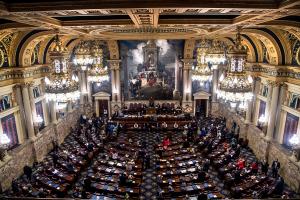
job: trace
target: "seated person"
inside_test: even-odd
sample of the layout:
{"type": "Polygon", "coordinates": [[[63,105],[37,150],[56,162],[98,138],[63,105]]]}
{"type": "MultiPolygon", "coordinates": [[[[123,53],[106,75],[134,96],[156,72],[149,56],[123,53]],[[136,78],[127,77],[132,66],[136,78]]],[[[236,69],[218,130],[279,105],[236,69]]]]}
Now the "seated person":
{"type": "Polygon", "coordinates": [[[84,179],[83,189],[86,191],[91,191],[91,180],[89,178],[85,178],[87,179],[84,179]]]}
{"type": "Polygon", "coordinates": [[[235,170],[233,171],[234,177],[234,182],[239,182],[241,178],[240,173],[240,171],[239,170],[235,170]]]}
{"type": "Polygon", "coordinates": [[[165,129],[167,128],[167,123],[165,122],[162,123],[162,128],[165,129]]]}
{"type": "Polygon", "coordinates": [[[282,195],[282,193],[284,189],[284,181],[282,177],[279,177],[275,183],[275,184],[272,189],[273,189],[271,193],[272,194],[278,195],[282,195]]]}
{"type": "Polygon", "coordinates": [[[210,162],[207,158],[204,162],[203,167],[203,171],[208,172],[210,164],[210,162]]]}
{"type": "Polygon", "coordinates": [[[95,146],[91,143],[89,143],[87,147],[87,148],[89,152],[93,152],[93,147],[95,146]]]}
{"type": "Polygon", "coordinates": [[[171,184],[170,186],[169,184],[168,188],[169,192],[174,192],[174,189],[171,184]]]}
{"type": "Polygon", "coordinates": [[[75,173],[75,169],[72,162],[70,161],[72,160],[68,160],[67,164],[66,165],[66,166],[68,173],[75,173]]]}
{"type": "Polygon", "coordinates": [[[175,121],[174,125],[174,129],[178,129],[178,125],[175,121]]]}
{"type": "Polygon", "coordinates": [[[128,184],[132,184],[133,182],[133,175],[131,174],[129,174],[127,182],[128,184]]]}
{"type": "Polygon", "coordinates": [[[119,182],[120,186],[125,186],[127,182],[127,176],[125,172],[123,173],[119,176],[119,182]]]}
{"type": "Polygon", "coordinates": [[[112,159],[116,160],[118,157],[118,153],[117,152],[113,152],[112,155],[112,159]]]}
{"type": "Polygon", "coordinates": [[[243,158],[239,158],[237,162],[237,168],[240,170],[244,169],[245,165],[245,160],[243,158]]]}
{"type": "Polygon", "coordinates": [[[251,165],[251,171],[254,175],[255,174],[258,172],[258,164],[255,160],[251,165]]]}
{"type": "Polygon", "coordinates": [[[170,144],[170,142],[169,138],[165,137],[162,144],[164,149],[167,149],[170,144]]]}
{"type": "Polygon", "coordinates": [[[206,173],[201,169],[198,173],[197,181],[198,180],[200,182],[204,182],[206,179],[206,173]]]}

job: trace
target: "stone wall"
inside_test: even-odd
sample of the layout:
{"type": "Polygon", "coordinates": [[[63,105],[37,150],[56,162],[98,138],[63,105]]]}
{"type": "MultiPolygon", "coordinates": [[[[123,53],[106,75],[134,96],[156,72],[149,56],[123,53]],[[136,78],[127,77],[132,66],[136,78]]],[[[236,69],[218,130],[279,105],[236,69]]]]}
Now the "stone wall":
{"type": "Polygon", "coordinates": [[[270,143],[269,150],[268,159],[270,164],[273,160],[279,159],[277,160],[281,163],[281,167],[279,173],[282,177],[284,177],[286,183],[294,190],[298,192],[300,192],[300,164],[293,159],[291,153],[285,149],[280,145],[275,143],[270,143]]]}
{"type": "Polygon", "coordinates": [[[1,162],[0,165],[0,190],[4,191],[9,188],[13,179],[19,176],[23,173],[23,167],[26,165],[32,165],[35,157],[33,148],[32,141],[28,141],[16,148],[11,152],[9,156],[6,157],[5,162],[1,162]]]}
{"type": "Polygon", "coordinates": [[[226,124],[227,128],[231,129],[233,122],[236,122],[240,127],[240,136],[249,140],[249,147],[251,148],[258,159],[261,160],[266,159],[270,165],[271,165],[274,160],[278,159],[281,164],[281,168],[279,173],[284,179],[287,184],[296,192],[300,192],[300,162],[293,159],[290,152],[285,149],[275,141],[271,141],[266,138],[264,133],[258,128],[253,124],[245,124],[244,119],[226,107],[221,105],[218,106],[219,110],[214,112],[213,116],[221,116],[226,118],[226,124]]]}
{"type": "Polygon", "coordinates": [[[64,140],[69,133],[71,127],[75,128],[79,118],[81,114],[82,113],[77,110],[73,110],[73,111],[69,113],[63,118],[59,120],[54,128],[56,133],[56,137],[57,141],[59,144],[63,143],[64,140]]]}
{"type": "Polygon", "coordinates": [[[44,129],[32,140],[28,140],[24,143],[18,147],[8,152],[4,162],[0,162],[0,192],[8,189],[11,185],[12,180],[20,176],[23,172],[23,167],[26,165],[32,166],[33,163],[42,161],[45,156],[52,150],[53,146],[52,141],[56,139],[60,145],[69,133],[70,127],[75,127],[81,113],[79,110],[74,110],[67,114],[64,118],[60,120],[55,124],[50,124],[44,129]]]}
{"type": "Polygon", "coordinates": [[[55,140],[56,136],[55,133],[54,126],[55,125],[51,124],[48,126],[40,132],[39,133],[37,136],[37,137],[33,142],[33,147],[35,158],[36,161],[38,162],[42,161],[46,154],[47,155],[53,148],[52,141],[55,140]]]}

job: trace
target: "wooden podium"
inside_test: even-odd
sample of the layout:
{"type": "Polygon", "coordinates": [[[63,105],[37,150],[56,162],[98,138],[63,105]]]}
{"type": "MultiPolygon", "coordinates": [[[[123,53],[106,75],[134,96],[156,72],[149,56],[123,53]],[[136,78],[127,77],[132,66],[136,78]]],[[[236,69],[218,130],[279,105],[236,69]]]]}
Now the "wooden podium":
{"type": "Polygon", "coordinates": [[[147,108],[146,113],[148,115],[152,115],[156,114],[156,108],[147,108]]]}

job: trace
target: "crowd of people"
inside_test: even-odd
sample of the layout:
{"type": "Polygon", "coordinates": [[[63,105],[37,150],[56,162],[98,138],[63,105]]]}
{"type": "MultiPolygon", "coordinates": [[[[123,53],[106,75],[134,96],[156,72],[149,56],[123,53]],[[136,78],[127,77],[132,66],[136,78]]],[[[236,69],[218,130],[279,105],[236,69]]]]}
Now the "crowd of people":
{"type": "Polygon", "coordinates": [[[267,161],[249,160],[248,155],[249,150],[247,140],[243,140],[233,131],[226,128],[226,120],[222,118],[206,118],[178,121],[172,118],[157,122],[151,120],[147,122],[131,121],[119,121],[103,118],[94,117],[81,116],[78,122],[78,126],[71,129],[69,135],[62,144],[58,146],[58,141],[53,140],[53,149],[45,159],[40,163],[24,167],[24,175],[13,181],[11,190],[6,192],[6,196],[31,197],[37,197],[41,198],[52,197],[91,198],[95,195],[113,197],[119,199],[139,199],[141,193],[140,188],[143,181],[143,174],[147,169],[154,168],[157,176],[157,199],[181,198],[185,199],[192,197],[199,199],[224,198],[228,197],[235,198],[275,198],[292,197],[292,194],[287,192],[283,179],[279,175],[280,163],[277,159],[269,166],[267,161]],[[147,151],[148,144],[140,136],[141,131],[151,134],[155,142],[153,155],[147,151]],[[155,164],[151,164],[151,159],[155,159],[155,164]],[[220,187],[216,180],[224,184],[220,187]],[[216,172],[216,176],[211,173],[216,172]]]}
{"type": "Polygon", "coordinates": [[[155,111],[156,112],[151,114],[164,115],[177,115],[182,114],[182,110],[181,106],[177,105],[177,106],[173,103],[161,103],[163,104],[158,103],[154,104],[154,103],[148,105],[144,103],[145,104],[139,103],[130,103],[128,106],[124,105],[122,107],[119,111],[114,113],[113,117],[118,117],[126,115],[137,115],[139,116],[146,115],[149,108],[153,108],[155,111]]]}

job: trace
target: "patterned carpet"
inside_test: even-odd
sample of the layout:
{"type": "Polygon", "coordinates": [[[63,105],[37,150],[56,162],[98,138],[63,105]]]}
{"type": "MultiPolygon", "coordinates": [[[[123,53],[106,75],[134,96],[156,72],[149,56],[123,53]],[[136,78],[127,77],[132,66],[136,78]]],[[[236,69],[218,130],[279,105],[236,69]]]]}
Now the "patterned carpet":
{"type": "MultiPolygon", "coordinates": [[[[150,168],[146,169],[144,168],[142,175],[142,182],[140,186],[140,200],[154,200],[158,199],[158,193],[157,174],[155,166],[156,166],[155,145],[158,141],[156,141],[156,133],[152,132],[142,131],[137,132],[133,131],[128,132],[119,134],[119,138],[121,140],[130,137],[134,141],[146,141],[146,151],[150,156],[150,168]]],[[[220,180],[218,176],[218,172],[211,166],[208,171],[210,178],[216,186],[217,191],[218,191],[226,197],[230,198],[230,192],[224,188],[224,184],[222,180],[220,180]]],[[[68,196],[80,198],[76,192],[77,191],[81,191],[83,184],[84,179],[87,175],[91,167],[89,167],[82,172],[78,178],[77,182],[73,185],[72,189],[68,191],[68,196]]],[[[251,163],[257,159],[250,149],[246,148],[241,148],[241,155],[246,159],[247,163],[251,163]]],[[[172,133],[172,141],[175,141],[182,137],[182,132],[172,133]]],[[[168,132],[159,132],[159,142],[161,142],[164,137],[168,135],[168,132]]],[[[89,166],[91,166],[95,161],[100,159],[104,153],[101,153],[97,156],[96,156],[89,166]]],[[[196,199],[196,196],[190,196],[186,198],[192,199],[196,199]]],[[[46,160],[51,160],[51,156],[47,156],[46,160]]],[[[291,191],[287,186],[285,191],[291,191]]],[[[101,196],[104,194],[96,194],[99,198],[101,196]]],[[[70,138],[67,138],[66,141],[67,142],[70,138]]],[[[106,194],[106,197],[111,196],[106,194]]],[[[112,195],[112,199],[114,199],[112,195]]]]}
{"type": "Polygon", "coordinates": [[[156,199],[157,189],[156,177],[155,166],[155,156],[154,143],[155,145],[154,137],[153,133],[148,133],[142,132],[141,134],[143,139],[146,141],[147,145],[147,150],[146,150],[150,156],[150,168],[146,169],[143,173],[143,182],[141,185],[141,194],[140,199],[144,200],[151,200],[156,199]]]}

